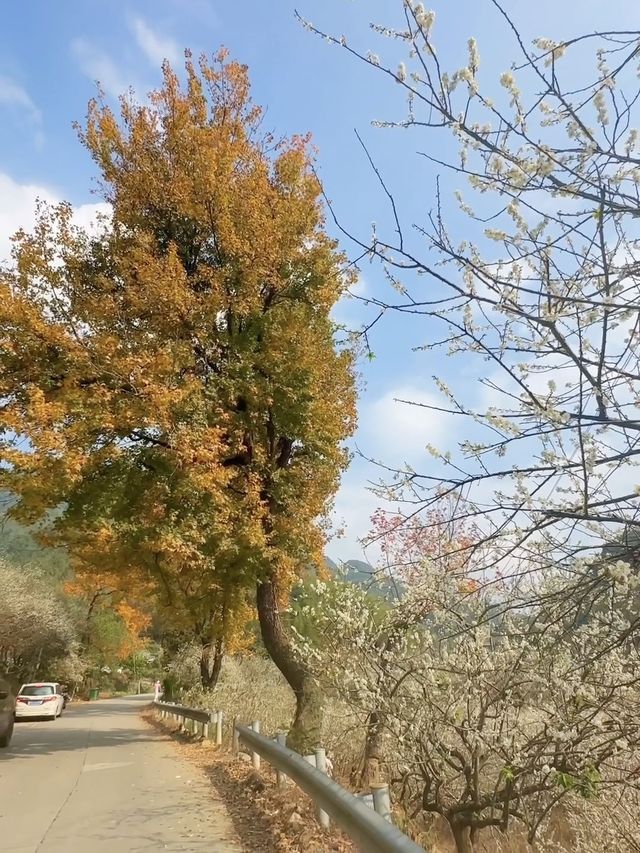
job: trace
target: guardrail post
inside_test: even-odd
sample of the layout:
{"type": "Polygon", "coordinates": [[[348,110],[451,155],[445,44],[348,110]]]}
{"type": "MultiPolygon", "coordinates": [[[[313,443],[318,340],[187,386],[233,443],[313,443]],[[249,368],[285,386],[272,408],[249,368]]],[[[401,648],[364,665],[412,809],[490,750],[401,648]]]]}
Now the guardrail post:
{"type": "Polygon", "coordinates": [[[322,772],[310,769],[309,765],[322,767],[327,754],[319,749],[317,755],[302,756],[289,749],[282,749],[282,737],[267,738],[259,734],[259,723],[255,722],[251,727],[236,725],[240,742],[253,757],[255,751],[268,762],[296,783],[314,802],[314,806],[326,812],[349,836],[361,850],[390,851],[397,853],[426,853],[423,849],[400,831],[382,815],[375,811],[373,794],[369,793],[358,796],[351,794],[322,772]]]}
{"type": "Polygon", "coordinates": [[[203,723],[202,727],[202,731],[203,739],[208,739],[209,735],[209,723],[208,721],[203,723]]]}
{"type": "MultiPolygon", "coordinates": [[[[280,788],[285,787],[287,783],[287,776],[280,770],[276,769],[276,774],[277,786],[280,788]]],[[[276,740],[279,745],[286,747],[287,732],[278,732],[276,735],[276,740]]]]}
{"type": "Polygon", "coordinates": [[[374,809],[374,805],[373,796],[371,793],[364,793],[356,795],[359,799],[363,801],[365,805],[366,805],[372,809],[374,809]]]}
{"type": "Polygon", "coordinates": [[[239,738],[239,733],[236,727],[237,725],[237,716],[234,716],[233,720],[232,729],[232,753],[236,756],[239,752],[240,743],[239,738]]]}
{"type": "Polygon", "coordinates": [[[216,740],[215,738],[216,745],[220,746],[222,745],[223,725],[223,711],[219,710],[217,713],[216,724],[216,740]]]}
{"type": "Polygon", "coordinates": [[[380,783],[371,786],[374,806],[375,811],[383,817],[386,821],[392,822],[391,815],[391,809],[389,788],[388,784],[380,783]]]}
{"type": "MultiPolygon", "coordinates": [[[[256,752],[252,750],[251,753],[252,763],[254,770],[259,771],[260,767],[260,755],[256,752]]],[[[251,727],[253,731],[259,734],[260,732],[260,721],[252,721],[251,727]]]]}
{"type": "MultiPolygon", "coordinates": [[[[327,771],[326,753],[325,748],[317,747],[315,753],[315,765],[318,770],[326,775],[327,771]]],[[[330,818],[327,812],[323,810],[316,805],[316,816],[319,823],[323,829],[328,829],[330,826],[330,818]]]]}

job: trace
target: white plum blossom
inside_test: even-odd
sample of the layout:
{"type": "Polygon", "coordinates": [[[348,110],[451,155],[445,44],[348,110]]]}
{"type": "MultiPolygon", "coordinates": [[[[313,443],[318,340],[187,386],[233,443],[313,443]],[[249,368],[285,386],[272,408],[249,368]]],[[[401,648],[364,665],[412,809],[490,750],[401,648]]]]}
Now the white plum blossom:
{"type": "Polygon", "coordinates": [[[416,6],[414,11],[416,22],[424,33],[428,34],[432,27],[435,21],[435,12],[430,10],[426,10],[422,3],[421,3],[416,6]]]}
{"type": "MultiPolygon", "coordinates": [[[[344,583],[314,609],[314,624],[322,640],[318,643],[298,636],[298,651],[312,663],[319,682],[340,695],[373,738],[371,750],[384,757],[392,777],[405,768],[404,798],[423,803],[452,821],[463,798],[470,815],[487,824],[501,825],[505,809],[521,813],[528,827],[537,826],[553,803],[571,791],[574,784],[594,788],[607,779],[612,742],[618,756],[640,747],[640,694],[626,688],[640,676],[640,665],[622,650],[607,647],[609,635],[624,626],[624,617],[614,618],[608,628],[596,616],[572,632],[559,614],[541,607],[536,613],[526,604],[527,598],[515,585],[468,587],[458,571],[444,572],[441,566],[425,561],[417,573],[414,566],[399,597],[379,603],[364,588],[344,583]],[[587,662],[586,650],[602,649],[596,661],[587,662]],[[410,782],[414,773],[422,782],[410,782]],[[467,778],[476,779],[470,790],[467,778]]],[[[548,574],[537,587],[541,601],[562,583],[560,574],[548,574]]],[[[620,560],[607,569],[612,578],[629,567],[620,560]]]]}
{"type": "Polygon", "coordinates": [[[619,560],[608,567],[608,572],[613,581],[618,584],[624,586],[628,585],[631,577],[631,566],[626,561],[619,560]]]}

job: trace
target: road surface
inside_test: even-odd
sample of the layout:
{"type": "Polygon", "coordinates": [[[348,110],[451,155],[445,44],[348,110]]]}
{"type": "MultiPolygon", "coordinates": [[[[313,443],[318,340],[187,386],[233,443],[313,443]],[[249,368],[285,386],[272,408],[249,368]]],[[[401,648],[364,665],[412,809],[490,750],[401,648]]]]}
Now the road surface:
{"type": "Polygon", "coordinates": [[[0,751],[0,850],[4,853],[123,853],[164,850],[203,853],[240,853],[231,823],[223,805],[214,798],[212,789],[197,767],[180,759],[171,743],[139,718],[141,710],[151,697],[137,697],[71,705],[57,721],[34,721],[17,723],[10,749],[0,751]]]}

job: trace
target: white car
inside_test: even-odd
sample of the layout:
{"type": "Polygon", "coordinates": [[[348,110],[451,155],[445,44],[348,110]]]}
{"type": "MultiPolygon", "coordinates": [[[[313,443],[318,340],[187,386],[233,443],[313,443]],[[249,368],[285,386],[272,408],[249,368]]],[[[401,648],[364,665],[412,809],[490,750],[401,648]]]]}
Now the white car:
{"type": "Polygon", "coordinates": [[[65,701],[60,684],[51,682],[26,683],[21,687],[16,699],[15,714],[16,720],[32,718],[45,718],[54,720],[61,715],[65,705],[65,701]]]}

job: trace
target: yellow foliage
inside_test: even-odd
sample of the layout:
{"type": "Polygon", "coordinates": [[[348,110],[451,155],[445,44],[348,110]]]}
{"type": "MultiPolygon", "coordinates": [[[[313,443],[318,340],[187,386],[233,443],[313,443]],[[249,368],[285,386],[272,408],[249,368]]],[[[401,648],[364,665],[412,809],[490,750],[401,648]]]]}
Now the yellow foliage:
{"type": "Polygon", "coordinates": [[[0,273],[0,434],[28,437],[28,445],[6,437],[0,441],[0,485],[20,497],[15,514],[34,521],[51,508],[62,508],[55,532],[87,574],[73,583],[101,582],[145,594],[151,583],[167,617],[200,632],[225,621],[230,645],[251,614],[250,591],[261,578],[276,577],[283,598],[298,574],[321,549],[324,535],[320,524],[347,458],[342,443],[355,427],[352,353],[336,350],[329,310],[351,282],[340,253],[325,232],[320,194],[307,137],[277,141],[260,131],[261,111],[250,100],[247,70],[221,53],[212,61],[187,59],[185,88],[167,63],[162,87],[143,106],[125,99],[118,118],[104,102],[91,102],[81,138],[101,171],[103,196],[113,210],[94,238],[72,224],[72,207],[40,205],[34,232],[15,236],[15,268],[0,273]]]}

